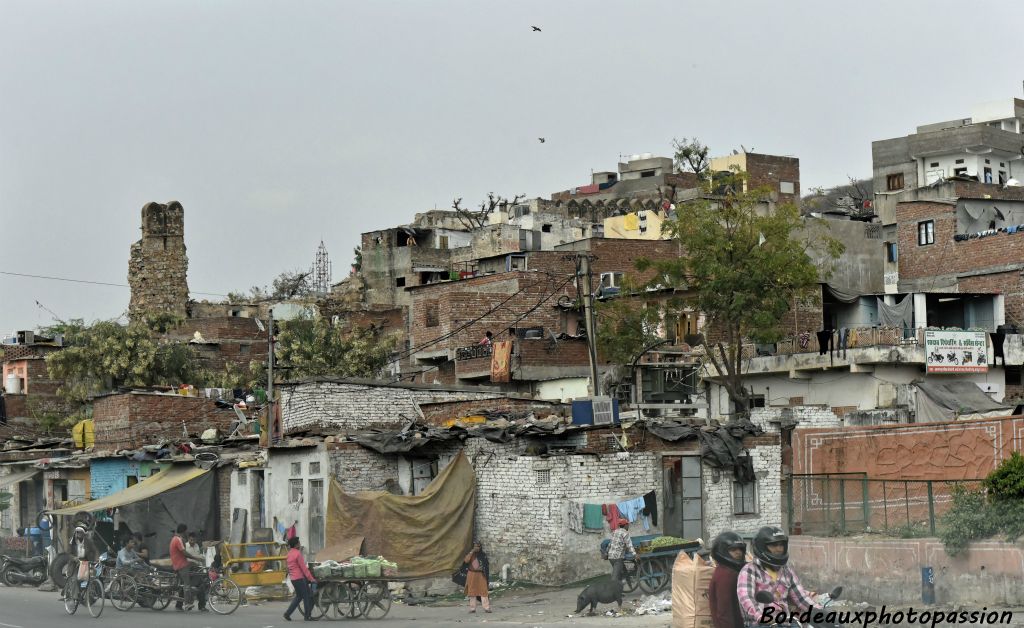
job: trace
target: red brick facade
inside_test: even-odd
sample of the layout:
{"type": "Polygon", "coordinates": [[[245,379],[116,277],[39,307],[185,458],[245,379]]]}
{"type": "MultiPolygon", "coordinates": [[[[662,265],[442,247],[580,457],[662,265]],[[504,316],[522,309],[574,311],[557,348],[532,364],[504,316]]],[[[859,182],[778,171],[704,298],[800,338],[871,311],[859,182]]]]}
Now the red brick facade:
{"type": "Polygon", "coordinates": [[[997,233],[988,237],[954,242],[957,227],[956,208],[953,204],[925,201],[897,203],[896,216],[898,226],[899,272],[901,284],[909,282],[914,291],[925,291],[952,286],[962,293],[1005,294],[1006,321],[1024,321],[1024,288],[1019,269],[1007,269],[1006,265],[1024,261],[1024,233],[997,233]],[[934,222],[934,244],[918,244],[918,225],[929,220],[934,222]],[[969,273],[978,273],[969,277],[957,276],[969,273]]]}
{"type": "Polygon", "coordinates": [[[250,361],[265,361],[267,356],[267,336],[265,331],[261,331],[253,318],[223,316],[219,317],[185,320],[181,326],[168,333],[167,337],[186,342],[195,341],[195,333],[199,332],[203,341],[193,344],[203,365],[215,373],[221,373],[230,363],[243,372],[248,372],[250,361]]]}
{"type": "Polygon", "coordinates": [[[211,399],[168,394],[144,393],[127,393],[97,397],[93,403],[93,416],[97,450],[111,450],[128,449],[165,440],[175,440],[183,438],[183,423],[190,436],[197,436],[209,428],[218,428],[222,433],[228,430],[235,416],[232,410],[219,408],[211,399]]]}

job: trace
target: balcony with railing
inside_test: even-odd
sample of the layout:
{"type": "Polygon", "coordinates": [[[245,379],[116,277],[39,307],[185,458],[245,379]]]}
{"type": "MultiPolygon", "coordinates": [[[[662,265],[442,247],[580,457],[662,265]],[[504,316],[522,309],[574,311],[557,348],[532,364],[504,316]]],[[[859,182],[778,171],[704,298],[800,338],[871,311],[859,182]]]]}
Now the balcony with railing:
{"type": "MultiPolygon", "coordinates": [[[[745,361],[744,372],[748,374],[788,372],[836,368],[843,369],[856,369],[859,365],[888,364],[911,364],[924,365],[928,361],[925,346],[926,328],[906,329],[890,327],[864,327],[849,329],[845,344],[837,330],[820,339],[816,333],[808,333],[786,338],[772,344],[743,343],[742,354],[745,361]]],[[[1007,364],[1024,364],[1024,347],[1021,334],[1004,334],[1003,352],[1007,364]]],[[[985,363],[992,365],[995,357],[992,337],[988,335],[985,363]]]]}

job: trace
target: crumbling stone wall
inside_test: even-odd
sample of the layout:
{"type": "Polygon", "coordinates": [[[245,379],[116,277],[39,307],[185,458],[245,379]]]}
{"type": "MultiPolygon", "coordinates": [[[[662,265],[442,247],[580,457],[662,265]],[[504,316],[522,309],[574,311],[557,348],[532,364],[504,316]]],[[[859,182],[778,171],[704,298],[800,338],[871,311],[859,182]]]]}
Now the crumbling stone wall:
{"type": "Polygon", "coordinates": [[[319,428],[339,432],[364,430],[368,428],[402,427],[408,420],[419,419],[417,404],[447,401],[477,401],[495,398],[494,392],[480,392],[438,389],[425,386],[382,385],[378,382],[344,381],[314,381],[282,386],[280,399],[283,429],[288,432],[319,428]]]}
{"type": "Polygon", "coordinates": [[[167,204],[151,202],[142,207],[142,238],[131,246],[128,279],[131,290],[129,317],[135,318],[147,312],[156,313],[168,313],[183,318],[187,317],[187,305],[189,294],[187,283],[187,269],[188,263],[184,238],[184,213],[182,205],[175,200],[167,204]]]}

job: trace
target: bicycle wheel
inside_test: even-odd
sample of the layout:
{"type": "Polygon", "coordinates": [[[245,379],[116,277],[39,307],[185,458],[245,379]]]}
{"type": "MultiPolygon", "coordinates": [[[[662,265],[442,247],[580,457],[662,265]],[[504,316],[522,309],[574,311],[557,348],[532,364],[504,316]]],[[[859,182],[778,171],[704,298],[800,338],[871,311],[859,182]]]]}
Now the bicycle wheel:
{"type": "Polygon", "coordinates": [[[360,595],[364,584],[359,581],[349,581],[341,584],[341,597],[338,603],[338,611],[341,616],[351,619],[357,618],[362,615],[362,608],[360,602],[360,595]]]}
{"type": "Polygon", "coordinates": [[[337,603],[340,597],[340,584],[336,582],[319,582],[317,590],[314,599],[314,606],[311,615],[320,618],[326,616],[332,620],[340,618],[338,614],[337,603]]]}
{"type": "Polygon", "coordinates": [[[134,578],[126,574],[119,574],[112,582],[108,591],[112,606],[116,609],[122,611],[127,611],[134,607],[138,598],[138,587],[134,578]]]}
{"type": "Polygon", "coordinates": [[[663,563],[660,559],[654,558],[639,561],[638,568],[639,588],[648,594],[653,594],[661,590],[669,582],[669,575],[664,568],[663,563]]]}
{"type": "Polygon", "coordinates": [[[96,619],[102,615],[105,599],[102,582],[99,580],[90,579],[84,593],[86,606],[90,615],[96,619]]]}
{"type": "Polygon", "coordinates": [[[241,592],[237,584],[227,578],[219,578],[211,584],[208,595],[208,607],[216,613],[222,615],[232,614],[239,606],[241,602],[241,592]]]}
{"type": "Polygon", "coordinates": [[[79,591],[77,585],[77,579],[69,577],[66,578],[63,590],[63,596],[64,606],[67,614],[72,615],[76,613],[79,603],[79,591]]]}
{"type": "Polygon", "coordinates": [[[367,619],[382,619],[387,615],[390,609],[392,601],[391,592],[386,582],[365,582],[359,592],[359,601],[360,611],[363,617],[367,619]]]}

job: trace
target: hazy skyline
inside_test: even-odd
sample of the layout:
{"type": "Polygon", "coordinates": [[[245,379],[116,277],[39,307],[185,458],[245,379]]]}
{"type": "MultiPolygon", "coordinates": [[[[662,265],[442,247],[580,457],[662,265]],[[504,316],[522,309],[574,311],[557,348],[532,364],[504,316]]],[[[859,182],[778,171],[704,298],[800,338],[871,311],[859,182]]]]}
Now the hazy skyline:
{"type": "MultiPolygon", "coordinates": [[[[587,183],[591,170],[614,170],[620,154],[643,153],[671,156],[671,139],[698,136],[718,155],[744,145],[759,152],[800,157],[802,191],[871,175],[870,141],[908,134],[920,124],[969,116],[974,103],[1021,97],[1023,4],[1010,2],[711,3],[673,2],[314,2],[208,1],[0,2],[0,271],[126,284],[129,248],[138,238],[142,205],[178,199],[185,208],[190,287],[194,292],[227,293],[269,283],[280,271],[310,266],[321,238],[332,256],[335,282],[347,274],[359,233],[409,222],[418,211],[448,207],[455,196],[473,204],[489,192],[535,197],[587,183]]],[[[63,318],[114,318],[127,310],[129,289],[0,275],[0,335],[53,322],[37,301],[63,318]]]]}

